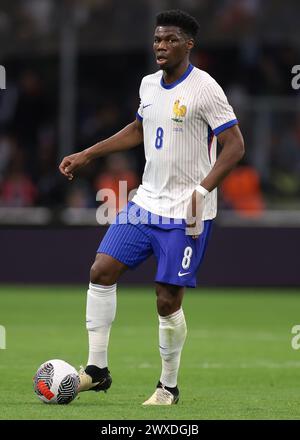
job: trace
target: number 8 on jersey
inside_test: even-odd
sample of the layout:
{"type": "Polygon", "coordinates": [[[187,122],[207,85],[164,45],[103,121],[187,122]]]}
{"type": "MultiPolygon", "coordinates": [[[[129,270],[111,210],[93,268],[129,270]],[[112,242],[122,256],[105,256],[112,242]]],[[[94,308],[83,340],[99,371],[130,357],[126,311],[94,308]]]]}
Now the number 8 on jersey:
{"type": "Polygon", "coordinates": [[[155,147],[158,149],[162,148],[163,144],[163,139],[164,133],[163,128],[159,127],[158,127],[156,132],[155,147]]]}

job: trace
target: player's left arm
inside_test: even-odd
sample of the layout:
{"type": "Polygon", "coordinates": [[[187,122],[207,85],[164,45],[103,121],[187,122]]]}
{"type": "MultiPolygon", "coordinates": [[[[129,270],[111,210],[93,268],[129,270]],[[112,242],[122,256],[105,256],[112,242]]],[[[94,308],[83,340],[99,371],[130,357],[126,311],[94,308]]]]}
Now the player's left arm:
{"type": "Polygon", "coordinates": [[[220,133],[217,137],[219,144],[223,147],[213,167],[209,173],[199,184],[198,189],[193,192],[191,200],[187,210],[188,214],[186,221],[187,225],[186,233],[196,239],[198,238],[203,229],[202,217],[204,206],[204,198],[206,194],[216,188],[222,181],[225,177],[236,165],[241,159],[245,153],[244,140],[238,125],[234,125],[220,133]]]}
{"type": "Polygon", "coordinates": [[[222,149],[213,167],[207,176],[200,182],[200,185],[210,192],[220,184],[225,177],[236,165],[241,159],[245,153],[244,140],[238,125],[235,125],[229,128],[228,128],[222,132],[217,136],[218,142],[221,145],[222,149]]]}

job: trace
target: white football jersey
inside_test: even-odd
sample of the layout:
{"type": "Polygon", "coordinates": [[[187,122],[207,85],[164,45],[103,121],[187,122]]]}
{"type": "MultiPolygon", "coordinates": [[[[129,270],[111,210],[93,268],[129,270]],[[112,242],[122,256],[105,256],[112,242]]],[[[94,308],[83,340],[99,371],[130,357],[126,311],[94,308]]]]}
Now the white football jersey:
{"type": "MultiPolygon", "coordinates": [[[[196,186],[208,175],[216,160],[216,149],[217,143],[216,136],[224,130],[238,123],[235,115],[222,89],[214,79],[207,73],[190,64],[187,70],[178,80],[171,84],[165,84],[162,75],[162,70],[143,78],[140,88],[140,104],[137,114],[137,118],[142,121],[146,162],[142,181],[132,201],[152,213],[171,218],[186,218],[187,206],[190,198],[196,186]]],[[[205,206],[202,220],[212,219],[216,216],[217,208],[217,193],[216,188],[205,197],[205,206]]]]}

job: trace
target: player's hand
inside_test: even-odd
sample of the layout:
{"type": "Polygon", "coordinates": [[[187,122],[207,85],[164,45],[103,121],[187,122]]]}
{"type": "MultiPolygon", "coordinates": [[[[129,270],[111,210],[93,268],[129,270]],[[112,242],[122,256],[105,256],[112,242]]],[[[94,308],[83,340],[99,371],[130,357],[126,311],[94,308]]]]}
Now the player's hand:
{"type": "Polygon", "coordinates": [[[186,230],[186,234],[191,235],[193,239],[197,239],[203,230],[203,223],[202,218],[204,207],[204,197],[202,194],[195,190],[193,193],[187,208],[186,225],[187,223],[186,230]]]}
{"type": "Polygon", "coordinates": [[[64,157],[59,167],[60,172],[70,180],[74,179],[74,173],[80,168],[88,164],[90,160],[87,157],[84,151],[77,153],[64,157]]]}

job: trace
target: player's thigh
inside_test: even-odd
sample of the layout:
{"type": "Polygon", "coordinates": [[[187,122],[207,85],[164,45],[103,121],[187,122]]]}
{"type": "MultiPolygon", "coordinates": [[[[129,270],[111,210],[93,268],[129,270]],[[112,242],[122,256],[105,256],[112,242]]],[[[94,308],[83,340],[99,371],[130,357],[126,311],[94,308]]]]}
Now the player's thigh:
{"type": "Polygon", "coordinates": [[[204,225],[204,229],[201,235],[195,240],[190,236],[186,235],[184,229],[173,229],[165,231],[160,230],[155,241],[155,248],[154,253],[157,259],[157,271],[155,281],[179,286],[196,287],[196,279],[197,271],[203,259],[209,238],[211,227],[211,221],[206,221],[204,225]]]}
{"type": "Polygon", "coordinates": [[[153,253],[150,240],[147,234],[147,228],[143,225],[133,225],[129,223],[127,224],[112,224],[109,228],[100,244],[100,245],[97,251],[100,255],[104,254],[121,263],[118,267],[122,272],[124,267],[135,268],[153,253]]]}

